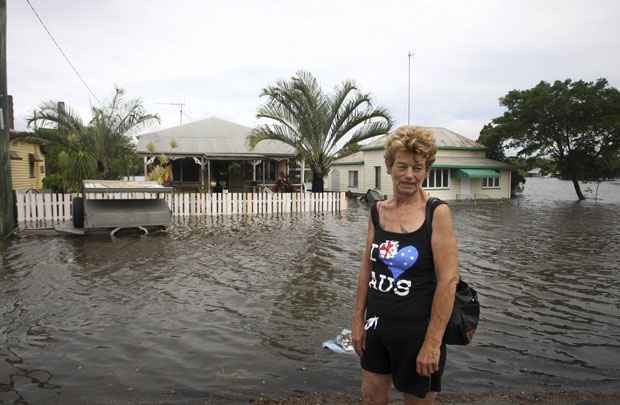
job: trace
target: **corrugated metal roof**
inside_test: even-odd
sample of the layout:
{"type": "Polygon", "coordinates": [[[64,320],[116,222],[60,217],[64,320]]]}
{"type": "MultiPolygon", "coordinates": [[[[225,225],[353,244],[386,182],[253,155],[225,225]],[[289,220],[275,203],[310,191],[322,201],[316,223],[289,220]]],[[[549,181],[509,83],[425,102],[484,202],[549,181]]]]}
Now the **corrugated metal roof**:
{"type": "Polygon", "coordinates": [[[486,158],[464,157],[449,157],[437,155],[436,160],[432,167],[435,168],[475,168],[482,169],[486,168],[503,169],[507,169],[511,167],[509,164],[502,162],[486,158]]]}
{"type": "Polygon", "coordinates": [[[11,142],[20,143],[18,142],[42,145],[50,144],[47,140],[36,136],[36,132],[9,130],[9,139],[11,142]]]}
{"type": "Polygon", "coordinates": [[[197,121],[180,126],[144,134],[138,136],[137,152],[142,153],[149,153],[148,146],[152,142],[156,154],[202,154],[214,156],[241,156],[245,155],[254,156],[266,155],[295,156],[295,150],[290,146],[278,141],[264,141],[258,144],[255,149],[250,150],[246,140],[252,129],[220,118],[213,117],[203,120],[197,121]],[[176,149],[171,148],[170,143],[173,138],[177,145],[176,149]]]}
{"type": "MultiPolygon", "coordinates": [[[[445,128],[437,127],[419,127],[430,131],[432,134],[439,149],[448,149],[452,148],[467,149],[486,149],[483,145],[478,143],[455,132],[445,128]]],[[[363,147],[362,150],[369,150],[383,148],[387,140],[389,135],[385,135],[363,147]]]]}
{"type": "Polygon", "coordinates": [[[363,152],[357,152],[352,154],[336,160],[334,164],[338,165],[355,164],[363,164],[364,162],[363,156],[363,152]]]}

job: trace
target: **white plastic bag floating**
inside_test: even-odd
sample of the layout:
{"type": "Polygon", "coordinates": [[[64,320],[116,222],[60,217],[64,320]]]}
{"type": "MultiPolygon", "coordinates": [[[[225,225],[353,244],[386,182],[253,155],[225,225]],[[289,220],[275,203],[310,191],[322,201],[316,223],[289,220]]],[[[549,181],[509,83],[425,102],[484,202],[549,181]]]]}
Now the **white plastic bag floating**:
{"type": "Polygon", "coordinates": [[[330,350],[336,353],[349,354],[354,354],[355,352],[352,343],[352,339],[351,330],[343,329],[340,334],[333,339],[328,340],[322,343],[322,347],[330,350]]]}

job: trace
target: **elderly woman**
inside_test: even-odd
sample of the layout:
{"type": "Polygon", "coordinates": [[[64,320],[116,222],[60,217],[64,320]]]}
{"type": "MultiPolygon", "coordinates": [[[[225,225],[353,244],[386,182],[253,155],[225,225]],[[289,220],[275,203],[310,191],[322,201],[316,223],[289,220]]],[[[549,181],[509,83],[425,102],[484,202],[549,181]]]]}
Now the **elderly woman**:
{"type": "Polygon", "coordinates": [[[441,391],[441,378],[446,358],[446,348],[442,342],[445,329],[451,314],[458,277],[457,264],[457,244],[454,236],[451,214],[447,205],[441,201],[429,208],[432,216],[432,234],[426,229],[426,212],[427,198],[422,186],[434,161],[437,148],[429,131],[412,126],[402,126],[389,137],[385,147],[385,163],[393,184],[393,195],[391,199],[377,203],[372,207],[368,227],[368,235],[359,275],[352,329],[354,347],[361,359],[363,403],[367,405],[387,404],[392,381],[396,389],[404,393],[404,404],[433,404],[437,392],[441,391]]]}

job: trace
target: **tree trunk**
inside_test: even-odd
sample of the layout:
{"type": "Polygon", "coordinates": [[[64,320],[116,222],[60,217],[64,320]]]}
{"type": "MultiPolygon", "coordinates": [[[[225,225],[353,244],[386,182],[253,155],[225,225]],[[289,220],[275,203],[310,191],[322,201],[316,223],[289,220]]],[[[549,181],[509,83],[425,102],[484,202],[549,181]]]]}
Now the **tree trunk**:
{"type": "Polygon", "coordinates": [[[582,192],[579,184],[577,179],[573,177],[572,181],[576,192],[578,196],[579,200],[584,200],[586,199],[582,192]]]}
{"type": "Polygon", "coordinates": [[[315,192],[323,192],[324,190],[324,183],[323,178],[320,174],[313,172],[312,187],[312,191],[315,192]]]}

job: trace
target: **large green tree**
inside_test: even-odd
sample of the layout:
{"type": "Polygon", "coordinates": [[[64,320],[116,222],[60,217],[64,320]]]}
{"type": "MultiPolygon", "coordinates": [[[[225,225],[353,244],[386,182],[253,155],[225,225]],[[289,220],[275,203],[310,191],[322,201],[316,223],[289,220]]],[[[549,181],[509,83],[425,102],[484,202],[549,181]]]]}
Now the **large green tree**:
{"type": "Polygon", "coordinates": [[[322,192],[324,188],[323,180],[341,150],[346,150],[362,140],[386,134],[390,131],[393,122],[389,112],[384,108],[374,106],[370,95],[361,92],[353,81],[347,80],[337,86],[332,94],[324,93],[314,75],[304,71],[298,71],[291,79],[279,81],[275,84],[264,89],[260,95],[268,100],[258,108],[257,117],[265,122],[254,129],[248,139],[252,148],[264,140],[277,140],[292,146],[297,151],[299,158],[304,159],[312,171],[312,192],[322,192]]]}
{"type": "Polygon", "coordinates": [[[527,167],[523,159],[515,158],[510,158],[506,156],[505,151],[506,134],[502,133],[501,128],[494,128],[492,124],[488,124],[483,127],[477,140],[480,143],[487,147],[486,154],[488,158],[508,163],[512,166],[511,183],[511,195],[514,196],[521,190],[522,185],[526,183],[525,175],[527,172],[527,167]]]}
{"type": "Polygon", "coordinates": [[[28,124],[44,128],[48,127],[55,128],[55,131],[45,131],[45,137],[57,153],[57,162],[67,190],[76,191],[84,178],[115,179],[132,172],[136,162],[135,145],[130,136],[133,131],[159,121],[158,115],[146,113],[140,99],[125,100],[123,89],[116,88],[112,100],[106,105],[92,107],[92,116],[88,124],[84,124],[79,115],[69,108],[59,107],[57,102],[51,101],[43,103],[28,120],[28,124]]]}
{"type": "Polygon", "coordinates": [[[561,177],[572,181],[579,200],[585,199],[578,181],[589,180],[597,180],[616,176],[620,174],[616,169],[618,153],[620,146],[620,93],[616,88],[610,87],[606,79],[599,79],[593,82],[567,80],[563,81],[556,81],[552,84],[542,81],[533,88],[525,90],[513,90],[500,99],[500,105],[508,110],[500,117],[496,118],[483,130],[487,138],[506,141],[506,146],[517,150],[520,157],[541,157],[551,159],[556,165],[561,177]]]}

